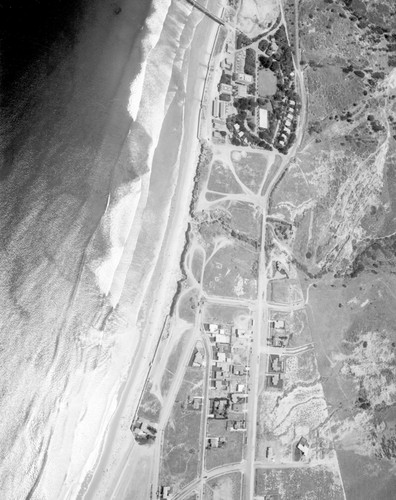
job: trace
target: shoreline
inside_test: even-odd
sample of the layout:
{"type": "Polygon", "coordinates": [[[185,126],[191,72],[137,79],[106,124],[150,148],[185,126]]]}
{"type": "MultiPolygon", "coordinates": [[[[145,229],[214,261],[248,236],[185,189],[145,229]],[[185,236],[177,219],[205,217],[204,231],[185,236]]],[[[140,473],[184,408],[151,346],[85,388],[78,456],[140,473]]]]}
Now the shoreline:
{"type": "MultiPolygon", "coordinates": [[[[206,16],[200,13],[200,20],[195,28],[195,32],[189,47],[189,59],[184,108],[183,127],[179,158],[180,168],[175,193],[182,191],[182,199],[178,201],[176,193],[173,197],[167,221],[167,227],[161,247],[160,256],[151,277],[149,288],[154,296],[162,298],[162,304],[155,303],[156,312],[155,318],[151,318],[150,325],[154,331],[159,324],[163,324],[163,318],[168,312],[170,303],[173,297],[172,288],[177,282],[177,276],[180,272],[179,259],[175,260],[166,274],[162,274],[163,262],[173,255],[180,253],[184,246],[185,232],[188,216],[188,208],[193,187],[193,181],[196,170],[200,144],[198,133],[200,122],[199,118],[202,107],[203,93],[205,86],[205,79],[197,78],[197,73],[202,72],[202,68],[196,66],[197,55],[201,56],[197,59],[202,61],[202,43],[203,35],[197,37],[202,22],[207,23],[206,16]],[[175,223],[174,219],[179,213],[183,213],[183,209],[179,210],[181,204],[184,208],[183,220],[175,223]],[[161,281],[161,286],[152,286],[157,280],[161,281]],[[191,66],[191,61],[195,61],[195,67],[193,72],[191,66]],[[191,166],[187,171],[182,166],[187,164],[191,166]],[[175,235],[175,230],[180,233],[175,235]],[[185,188],[188,183],[189,189],[185,188]],[[164,287],[167,289],[164,294],[164,287]]],[[[117,393],[118,407],[121,401],[129,396],[130,400],[139,399],[130,397],[131,388],[128,388],[132,377],[142,375],[141,371],[136,365],[136,358],[140,348],[134,352],[134,359],[131,363],[127,378],[117,393]]],[[[206,74],[215,44],[219,27],[214,24],[207,26],[204,32],[207,41],[205,55],[207,62],[205,69],[206,74]]],[[[102,440],[96,463],[100,464],[102,460],[107,458],[104,455],[109,432],[107,432],[106,437],[102,440]]],[[[125,449],[124,458],[129,454],[133,439],[128,426],[127,434],[132,439],[128,446],[121,446],[125,449]]],[[[93,478],[100,468],[96,466],[91,472],[93,478]]],[[[107,429],[111,429],[112,423],[111,420],[107,429]]],[[[123,409],[122,414],[131,413],[123,409]]],[[[135,404],[126,403],[129,408],[135,404]]],[[[117,425],[112,416],[113,425],[117,425]]],[[[144,336],[141,331],[140,339],[144,336]]],[[[110,435],[115,433],[110,430],[110,435]]],[[[151,309],[155,305],[151,303],[151,309]]]]}

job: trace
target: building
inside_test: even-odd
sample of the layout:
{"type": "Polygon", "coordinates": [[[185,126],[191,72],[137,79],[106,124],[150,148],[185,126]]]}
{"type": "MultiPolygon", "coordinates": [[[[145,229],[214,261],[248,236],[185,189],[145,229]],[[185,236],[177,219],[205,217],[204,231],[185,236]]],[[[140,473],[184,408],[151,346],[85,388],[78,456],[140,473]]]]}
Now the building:
{"type": "Polygon", "coordinates": [[[288,128],[289,127],[291,126],[291,120],[290,119],[286,119],[285,124],[288,128]]]}
{"type": "Polygon", "coordinates": [[[280,329],[284,329],[285,327],[285,321],[283,320],[270,320],[270,326],[271,328],[280,329]]]}
{"type": "Polygon", "coordinates": [[[219,116],[219,104],[220,104],[218,99],[216,97],[213,101],[212,106],[212,113],[213,117],[218,118],[219,116]]]}
{"type": "Polygon", "coordinates": [[[270,355],[269,358],[269,364],[268,371],[271,373],[283,373],[284,371],[284,362],[280,359],[279,355],[270,355]]]}
{"type": "Polygon", "coordinates": [[[267,129],[268,127],[268,112],[266,109],[260,108],[259,109],[259,125],[258,123],[259,128],[262,128],[267,129]]]}
{"type": "Polygon", "coordinates": [[[271,374],[266,376],[266,385],[267,389],[271,389],[282,390],[283,386],[283,374],[278,373],[276,374],[271,374]]]}
{"type": "Polygon", "coordinates": [[[219,104],[219,116],[221,120],[225,119],[227,112],[227,102],[223,101],[220,101],[219,104]]]}
{"type": "Polygon", "coordinates": [[[287,115],[287,117],[290,121],[291,120],[293,119],[293,115],[290,111],[287,115]]]}
{"type": "Polygon", "coordinates": [[[303,455],[307,456],[309,453],[309,445],[307,440],[303,437],[301,437],[296,446],[297,448],[302,454],[303,455]]]}
{"type": "Polygon", "coordinates": [[[227,84],[221,83],[219,86],[219,92],[221,93],[228,94],[232,94],[232,86],[227,84]]]}
{"type": "Polygon", "coordinates": [[[238,84],[236,85],[237,97],[242,98],[248,97],[247,96],[247,89],[246,85],[238,84]]]}
{"type": "Polygon", "coordinates": [[[248,85],[252,84],[254,81],[253,76],[245,73],[235,73],[234,76],[235,82],[239,84],[248,85]]]}
{"type": "Polygon", "coordinates": [[[223,343],[227,344],[230,343],[230,338],[229,336],[224,334],[216,333],[215,336],[215,342],[218,343],[223,343]]]}
{"type": "Polygon", "coordinates": [[[207,438],[207,448],[218,448],[219,446],[219,437],[213,437],[211,438],[207,438]]]}
{"type": "Polygon", "coordinates": [[[168,486],[162,486],[161,489],[161,496],[160,498],[165,500],[170,498],[170,487],[168,486]]]}

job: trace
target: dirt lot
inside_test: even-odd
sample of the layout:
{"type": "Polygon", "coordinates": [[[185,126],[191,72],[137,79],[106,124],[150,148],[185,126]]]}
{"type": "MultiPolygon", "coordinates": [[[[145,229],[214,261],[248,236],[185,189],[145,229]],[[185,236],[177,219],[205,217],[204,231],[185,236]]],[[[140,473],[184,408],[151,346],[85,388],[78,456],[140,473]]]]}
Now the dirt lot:
{"type": "Polygon", "coordinates": [[[332,471],[322,467],[317,467],[313,468],[293,469],[256,469],[255,492],[258,495],[269,495],[273,494],[278,500],[295,500],[299,499],[304,500],[343,500],[344,498],[342,490],[339,484],[338,477],[334,475],[332,471]]]}

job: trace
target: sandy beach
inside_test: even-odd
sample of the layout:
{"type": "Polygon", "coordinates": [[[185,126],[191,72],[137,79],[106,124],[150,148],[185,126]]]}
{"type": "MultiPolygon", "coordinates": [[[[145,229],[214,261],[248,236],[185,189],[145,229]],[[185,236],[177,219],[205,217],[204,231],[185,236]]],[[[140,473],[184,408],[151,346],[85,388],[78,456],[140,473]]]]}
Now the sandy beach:
{"type": "MultiPolygon", "coordinates": [[[[139,236],[126,284],[126,292],[119,305],[119,317],[128,317],[128,325],[139,325],[139,339],[132,364],[127,377],[118,394],[118,404],[106,434],[106,440],[90,486],[84,498],[108,498],[126,494],[132,497],[137,487],[141,498],[145,498],[141,489],[143,484],[149,485],[152,458],[147,449],[138,447],[133,440],[129,427],[138,402],[138,396],[143,387],[148,365],[173,297],[180,274],[180,255],[184,247],[189,205],[200,146],[197,135],[199,110],[208,63],[218,26],[200,13],[194,11],[190,16],[182,35],[185,40],[185,54],[175,62],[166,100],[169,105],[153,160],[147,202],[144,211],[142,232],[139,236]],[[132,462],[147,463],[139,472],[139,485],[134,478],[132,462]],[[194,28],[195,32],[192,41],[191,35],[194,28]]],[[[82,498],[84,487],[80,493],[82,498]]]]}

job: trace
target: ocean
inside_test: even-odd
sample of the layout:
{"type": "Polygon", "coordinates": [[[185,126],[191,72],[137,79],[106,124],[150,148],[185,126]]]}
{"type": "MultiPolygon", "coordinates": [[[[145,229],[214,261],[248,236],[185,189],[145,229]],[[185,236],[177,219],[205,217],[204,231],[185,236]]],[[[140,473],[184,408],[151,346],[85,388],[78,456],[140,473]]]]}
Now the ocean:
{"type": "MultiPolygon", "coordinates": [[[[0,367],[0,414],[4,417],[0,430],[0,495],[7,500],[78,498],[83,483],[97,461],[111,417],[119,406],[120,390],[126,382],[129,367],[136,354],[155,293],[160,258],[166,239],[175,190],[186,155],[183,151],[186,101],[198,98],[186,90],[190,62],[189,56],[194,34],[203,16],[182,0],[144,0],[66,2],[59,0],[56,4],[42,1],[2,6],[2,46],[0,211],[0,367]]],[[[171,300],[176,276],[161,307],[165,310],[171,300]]],[[[165,256],[174,262],[173,268],[177,274],[178,255],[165,256]]],[[[183,249],[181,237],[177,249],[183,249]]]]}

